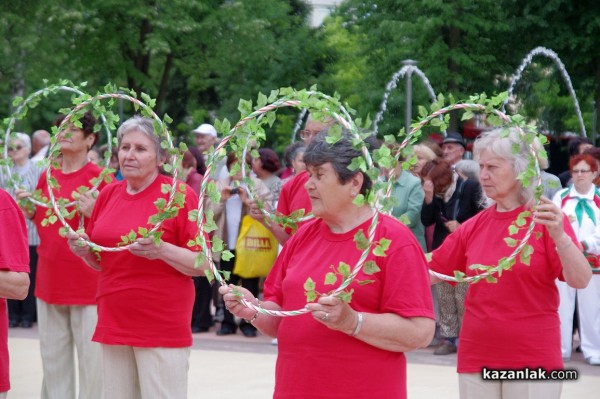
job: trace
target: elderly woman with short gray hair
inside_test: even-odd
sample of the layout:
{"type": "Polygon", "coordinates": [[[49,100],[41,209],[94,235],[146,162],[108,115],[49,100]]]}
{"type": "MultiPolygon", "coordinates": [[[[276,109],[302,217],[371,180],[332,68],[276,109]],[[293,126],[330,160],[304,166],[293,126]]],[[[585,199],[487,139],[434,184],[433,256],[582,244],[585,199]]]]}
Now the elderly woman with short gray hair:
{"type": "MultiPolygon", "coordinates": [[[[518,228],[513,222],[524,212],[525,227],[532,221],[536,223],[528,243],[534,250],[529,258],[517,257],[511,271],[504,271],[495,284],[480,282],[470,285],[465,300],[465,307],[458,351],[459,392],[461,398],[556,399],[560,398],[561,386],[560,381],[536,381],[484,380],[485,370],[558,370],[564,368],[560,342],[560,323],[558,315],[559,296],[554,280],[558,278],[575,288],[584,288],[591,279],[591,270],[581,251],[571,225],[558,206],[544,196],[534,209],[534,185],[524,186],[518,177],[529,168],[528,145],[515,129],[497,129],[482,134],[474,144],[474,156],[480,166],[480,182],[487,196],[493,204],[458,227],[431,256],[430,269],[451,276],[456,269],[471,276],[482,272],[470,265],[495,265],[511,255],[515,248],[506,244],[505,239],[509,237],[519,242],[524,238],[528,228],[518,228]]],[[[432,282],[439,282],[438,277],[432,277],[432,282]]]]}
{"type": "MultiPolygon", "coordinates": [[[[11,137],[8,146],[8,155],[13,164],[10,168],[0,167],[0,187],[7,189],[14,198],[16,187],[33,193],[43,169],[35,164],[30,158],[31,152],[31,139],[26,133],[14,133],[11,137]],[[15,181],[8,188],[8,180],[5,174],[7,170],[15,181]]],[[[20,326],[24,328],[31,328],[36,318],[35,279],[37,264],[37,250],[40,240],[36,227],[32,220],[27,217],[25,219],[28,235],[30,267],[30,282],[28,296],[23,300],[8,299],[9,327],[14,328],[20,326]]]]}
{"type": "Polygon", "coordinates": [[[101,343],[104,360],[105,397],[113,399],[146,398],[186,398],[190,349],[192,342],[190,323],[194,298],[194,286],[191,276],[201,275],[208,265],[204,263],[197,268],[193,266],[200,247],[188,248],[187,243],[197,239],[199,232],[197,224],[188,219],[188,213],[198,207],[198,198],[193,189],[182,183],[174,183],[171,177],[161,174],[161,167],[167,159],[151,119],[136,116],[122,123],[117,133],[119,166],[125,180],[110,185],[100,193],[86,232],[92,241],[104,246],[115,247],[133,230],[143,227],[149,230],[153,227],[148,218],[158,212],[155,203],[158,199],[168,200],[168,193],[162,193],[162,186],[173,184],[183,185],[184,202],[175,217],[164,221],[159,231],[162,235],[157,244],[150,238],[138,238],[128,250],[117,252],[102,252],[98,259],[86,244],[81,246],[77,234],[69,234],[70,248],[91,267],[100,271],[98,290],[98,322],[93,340],[101,343]]]}

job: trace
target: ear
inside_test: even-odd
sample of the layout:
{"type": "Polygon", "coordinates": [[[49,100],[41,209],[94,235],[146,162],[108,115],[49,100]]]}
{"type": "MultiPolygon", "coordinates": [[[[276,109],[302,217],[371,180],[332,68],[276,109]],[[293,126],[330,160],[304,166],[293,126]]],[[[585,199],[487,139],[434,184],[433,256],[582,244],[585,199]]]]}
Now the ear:
{"type": "Polygon", "coordinates": [[[364,180],[364,175],[360,172],[358,172],[350,179],[349,184],[351,196],[354,197],[360,193],[364,180]]]}
{"type": "Polygon", "coordinates": [[[90,151],[94,144],[95,139],[96,135],[94,134],[89,134],[86,138],[85,136],[85,141],[87,149],[87,151],[90,151]]]}
{"type": "Polygon", "coordinates": [[[159,154],[157,161],[159,167],[162,167],[167,161],[167,155],[162,151],[160,151],[159,154]]]}

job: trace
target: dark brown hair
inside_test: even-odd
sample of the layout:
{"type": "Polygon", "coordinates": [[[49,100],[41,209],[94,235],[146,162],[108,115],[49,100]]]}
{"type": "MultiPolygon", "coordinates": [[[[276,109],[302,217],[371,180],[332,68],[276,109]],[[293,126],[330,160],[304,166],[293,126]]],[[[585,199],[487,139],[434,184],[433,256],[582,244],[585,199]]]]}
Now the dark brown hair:
{"type": "MultiPolygon", "coordinates": [[[[93,115],[91,111],[87,111],[79,120],[82,125],[81,130],[83,131],[85,139],[92,134],[94,135],[94,141],[91,148],[95,146],[99,139],[99,132],[95,132],[94,128],[97,122],[97,120],[93,115]]],[[[66,117],[66,115],[60,115],[53,123],[54,126],[59,127],[60,125],[66,117]]]]}
{"type": "Polygon", "coordinates": [[[421,178],[431,180],[434,186],[434,192],[438,195],[443,195],[451,184],[453,178],[451,164],[440,158],[435,158],[435,159],[427,162],[423,167],[421,171],[421,178]]]}

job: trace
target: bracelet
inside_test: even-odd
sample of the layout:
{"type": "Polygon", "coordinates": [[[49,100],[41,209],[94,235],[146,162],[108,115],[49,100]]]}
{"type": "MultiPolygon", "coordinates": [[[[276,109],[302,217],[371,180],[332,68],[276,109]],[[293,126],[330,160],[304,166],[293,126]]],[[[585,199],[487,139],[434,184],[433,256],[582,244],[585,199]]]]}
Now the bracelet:
{"type": "Polygon", "coordinates": [[[358,319],[358,321],[356,326],[354,330],[351,335],[353,337],[357,336],[361,329],[363,321],[363,314],[360,312],[357,313],[358,319]]]}
{"type": "MultiPolygon", "coordinates": [[[[252,324],[258,317],[260,312],[257,310],[253,317],[250,319],[245,319],[246,322],[252,324]]],[[[257,302],[256,306],[260,307],[261,305],[261,304],[260,300],[257,300],[257,302]]]]}

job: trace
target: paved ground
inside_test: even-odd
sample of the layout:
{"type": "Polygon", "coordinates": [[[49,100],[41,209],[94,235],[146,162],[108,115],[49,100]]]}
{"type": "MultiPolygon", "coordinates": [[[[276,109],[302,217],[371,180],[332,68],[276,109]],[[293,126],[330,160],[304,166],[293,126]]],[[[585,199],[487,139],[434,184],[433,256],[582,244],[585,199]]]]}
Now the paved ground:
{"type": "MultiPolygon", "coordinates": [[[[243,396],[252,399],[270,398],[272,394],[277,347],[271,344],[271,339],[267,337],[246,338],[240,334],[226,337],[218,337],[212,330],[208,333],[194,334],[194,345],[190,361],[189,399],[217,399],[243,396]]],[[[453,399],[458,398],[458,385],[455,371],[456,355],[442,356],[433,356],[431,347],[407,354],[408,362],[408,391],[410,399],[427,399],[436,398],[453,399]]],[[[9,347],[11,359],[11,380],[12,388],[8,395],[8,399],[38,399],[40,390],[42,376],[36,327],[27,330],[19,328],[9,330],[9,347]]],[[[600,367],[593,367],[586,364],[580,353],[576,353],[570,362],[566,363],[566,368],[579,370],[579,381],[564,383],[562,398],[585,399],[597,398],[600,390],[600,367]]]]}

